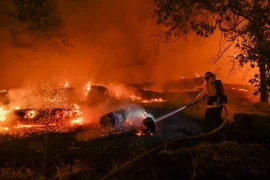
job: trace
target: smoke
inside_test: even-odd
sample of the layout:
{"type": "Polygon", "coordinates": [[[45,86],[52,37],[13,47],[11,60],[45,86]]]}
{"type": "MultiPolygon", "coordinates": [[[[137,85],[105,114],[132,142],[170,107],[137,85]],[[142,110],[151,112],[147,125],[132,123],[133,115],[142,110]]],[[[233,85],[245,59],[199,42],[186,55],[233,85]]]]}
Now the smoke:
{"type": "MultiPolygon", "coordinates": [[[[215,65],[208,63],[213,56],[217,53],[219,46],[219,40],[220,36],[217,32],[213,37],[206,39],[197,37],[192,35],[185,37],[174,43],[166,44],[160,44],[158,37],[153,37],[161,30],[160,26],[155,25],[155,20],[152,18],[153,8],[151,4],[151,0],[82,0],[78,1],[70,0],[63,0],[59,1],[59,9],[63,20],[65,24],[65,29],[71,46],[66,47],[64,51],[58,51],[57,47],[52,46],[51,44],[41,43],[38,51],[32,48],[19,47],[15,44],[8,31],[9,23],[3,14],[10,6],[9,1],[6,0],[1,2],[0,14],[0,39],[2,43],[0,45],[1,52],[0,57],[0,75],[2,80],[0,83],[0,88],[6,88],[17,87],[29,80],[46,80],[54,74],[61,76],[71,81],[86,81],[92,78],[97,82],[108,84],[111,83],[131,83],[153,81],[163,82],[178,77],[195,77],[194,72],[201,74],[207,71],[213,71],[229,82],[237,83],[242,82],[242,76],[244,72],[228,77],[228,72],[232,64],[227,60],[223,60],[219,63],[215,65]]],[[[223,56],[232,56],[231,50],[223,56]]]]}
{"type": "Polygon", "coordinates": [[[109,94],[112,97],[121,98],[119,99],[129,98],[135,95],[136,95],[136,93],[135,89],[128,87],[123,84],[110,84],[107,86],[109,94]]]}
{"type": "Polygon", "coordinates": [[[10,89],[8,92],[7,97],[9,101],[8,105],[10,109],[18,108],[25,109],[31,108],[33,109],[56,108],[73,108],[74,103],[80,102],[84,96],[84,88],[70,88],[68,82],[64,83],[63,79],[56,77],[53,78],[50,78],[45,81],[28,81],[23,84],[22,87],[18,88],[10,89]]]}
{"type": "Polygon", "coordinates": [[[147,117],[155,118],[151,114],[146,112],[143,107],[140,106],[136,104],[122,102],[121,105],[110,104],[109,102],[104,102],[92,108],[87,107],[83,108],[84,116],[85,123],[89,126],[83,131],[77,133],[76,135],[76,139],[79,140],[88,140],[97,138],[105,136],[110,134],[114,134],[126,132],[136,129],[140,128],[141,124],[142,126],[142,121],[147,117]],[[111,129],[106,128],[101,125],[100,127],[99,125],[100,121],[99,123],[101,117],[106,114],[120,110],[124,110],[123,109],[127,111],[127,116],[123,123],[111,129]]]}

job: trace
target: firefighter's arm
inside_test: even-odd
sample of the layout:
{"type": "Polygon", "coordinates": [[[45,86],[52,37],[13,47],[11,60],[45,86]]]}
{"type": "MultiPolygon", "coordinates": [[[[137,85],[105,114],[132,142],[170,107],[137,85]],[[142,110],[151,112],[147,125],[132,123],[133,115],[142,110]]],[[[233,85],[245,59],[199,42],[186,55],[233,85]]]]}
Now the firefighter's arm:
{"type": "Polygon", "coordinates": [[[207,88],[205,85],[202,90],[195,99],[194,102],[197,101],[198,101],[202,100],[206,98],[208,93],[207,88]]]}
{"type": "Polygon", "coordinates": [[[204,100],[207,96],[208,93],[207,88],[205,85],[204,88],[202,90],[194,100],[194,101],[189,104],[188,106],[191,106],[201,101],[202,100],[204,100]]]}

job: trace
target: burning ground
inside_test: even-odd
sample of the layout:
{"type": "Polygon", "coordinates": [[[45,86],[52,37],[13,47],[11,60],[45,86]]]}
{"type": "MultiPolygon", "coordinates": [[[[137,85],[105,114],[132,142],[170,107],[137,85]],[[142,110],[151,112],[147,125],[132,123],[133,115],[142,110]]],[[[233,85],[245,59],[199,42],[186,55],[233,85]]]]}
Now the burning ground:
{"type": "MultiPolygon", "coordinates": [[[[78,105],[83,113],[85,121],[84,125],[64,132],[54,131],[37,131],[17,136],[13,134],[2,134],[0,144],[1,164],[1,179],[27,179],[37,177],[41,178],[70,179],[74,178],[85,179],[98,179],[113,171],[123,164],[149,150],[177,137],[186,137],[201,132],[201,118],[203,114],[203,104],[196,105],[157,123],[157,130],[154,134],[144,135],[139,134],[140,122],[146,113],[156,118],[174,110],[186,104],[200,89],[200,83],[199,78],[169,83],[163,91],[154,84],[118,85],[114,87],[119,92],[115,94],[112,85],[107,86],[109,95],[100,102],[82,101],[77,101],[78,105]],[[132,111],[132,117],[122,126],[110,131],[101,128],[98,123],[100,116],[120,108],[126,108],[132,111]],[[198,89],[189,89],[190,84],[184,81],[198,81],[198,89]],[[121,90],[126,93],[131,93],[129,97],[121,96],[121,90]],[[159,102],[154,99],[163,99],[159,102]]],[[[266,130],[268,126],[262,125],[254,125],[251,130],[246,124],[240,126],[232,122],[225,127],[223,133],[218,133],[213,136],[191,140],[187,139],[182,141],[164,146],[159,150],[149,154],[122,169],[112,176],[119,179],[157,179],[202,178],[210,176],[214,178],[238,178],[246,176],[251,178],[268,176],[269,168],[269,131],[266,130]]],[[[250,94],[247,86],[226,84],[230,101],[228,108],[231,114],[243,112],[246,102],[252,103],[250,94]],[[232,109],[238,105],[240,109],[232,109]]],[[[94,89],[96,85],[87,82],[80,88],[88,91],[80,91],[82,96],[94,89]]],[[[255,107],[250,105],[246,109],[249,113],[251,109],[260,112],[255,107]]],[[[261,115],[267,113],[262,111],[268,107],[259,107],[261,115]]],[[[66,89],[66,83],[62,83],[66,89]]]]}

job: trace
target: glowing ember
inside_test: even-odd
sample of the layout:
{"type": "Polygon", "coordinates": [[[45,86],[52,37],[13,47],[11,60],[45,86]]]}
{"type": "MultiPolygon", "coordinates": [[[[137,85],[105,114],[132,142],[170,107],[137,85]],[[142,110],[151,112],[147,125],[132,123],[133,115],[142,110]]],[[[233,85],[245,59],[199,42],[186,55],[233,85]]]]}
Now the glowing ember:
{"type": "Polygon", "coordinates": [[[18,125],[14,128],[34,128],[45,127],[45,125],[37,125],[33,124],[25,125],[21,124],[23,125],[18,125]]]}
{"type": "Polygon", "coordinates": [[[130,97],[133,101],[137,100],[141,100],[142,98],[138,96],[134,95],[130,96],[130,97]]]}
{"type": "Polygon", "coordinates": [[[26,112],[26,114],[25,118],[27,118],[32,119],[36,117],[37,113],[35,110],[30,110],[26,112]]]}
{"type": "MultiPolygon", "coordinates": [[[[3,134],[8,134],[16,136],[25,136],[28,134],[34,133],[55,132],[67,132],[79,126],[84,124],[83,115],[83,114],[80,108],[77,104],[74,104],[74,109],[68,110],[70,109],[62,109],[54,115],[52,114],[45,118],[39,119],[36,122],[36,117],[39,118],[40,116],[39,114],[40,112],[36,110],[17,110],[20,112],[24,112],[24,115],[22,115],[20,120],[16,120],[15,124],[3,127],[1,124],[0,128],[0,132],[3,134]]],[[[0,122],[3,121],[7,120],[7,114],[11,112],[15,112],[16,111],[9,111],[2,107],[0,107],[0,117],[1,121],[0,122]]],[[[48,111],[44,110],[44,112],[51,112],[53,111],[48,111]]],[[[10,108],[12,109],[14,110],[14,108],[10,108]]]]}
{"type": "Polygon", "coordinates": [[[164,99],[160,98],[152,98],[154,99],[147,100],[143,100],[140,102],[145,103],[159,103],[166,102],[164,99]]]}

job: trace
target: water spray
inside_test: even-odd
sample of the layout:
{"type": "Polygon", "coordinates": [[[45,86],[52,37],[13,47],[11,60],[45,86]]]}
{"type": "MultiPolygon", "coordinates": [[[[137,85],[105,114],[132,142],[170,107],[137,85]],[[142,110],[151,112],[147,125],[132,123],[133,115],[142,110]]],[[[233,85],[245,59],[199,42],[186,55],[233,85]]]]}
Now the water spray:
{"type": "MultiPolygon", "coordinates": [[[[190,136],[182,137],[178,137],[168,141],[143,153],[137,156],[123,164],[119,166],[104,176],[99,179],[100,180],[105,180],[112,176],[116,173],[140,159],[152,153],[160,150],[165,148],[170,144],[172,144],[182,140],[189,139],[193,139],[205,137],[213,134],[217,132],[222,128],[223,128],[228,121],[228,112],[226,107],[224,106],[227,116],[227,118],[225,118],[222,124],[217,128],[209,132],[203,134],[190,136]]],[[[174,113],[178,112],[191,105],[188,105],[178,109],[178,111],[177,110],[173,111],[174,113]]],[[[158,118],[158,120],[161,120],[167,118],[165,117],[170,117],[165,115],[161,118],[158,118]]],[[[172,115],[172,113],[168,113],[171,115],[172,115]]]]}
{"type": "Polygon", "coordinates": [[[187,108],[189,106],[184,106],[171,112],[160,117],[156,118],[155,122],[158,122],[164,119],[166,119],[166,118],[171,116],[187,108]]]}
{"type": "Polygon", "coordinates": [[[151,118],[149,117],[143,120],[142,123],[144,125],[145,129],[142,131],[149,132],[153,133],[155,131],[156,127],[156,123],[169,117],[185,109],[190,106],[194,105],[200,102],[201,101],[196,101],[194,102],[189,104],[175,110],[169,113],[157,118],[154,121],[154,118],[151,118]]]}
{"type": "Polygon", "coordinates": [[[133,115],[138,116],[137,114],[141,114],[140,121],[141,126],[144,134],[150,134],[155,132],[156,128],[156,123],[169,117],[181,111],[194,104],[199,102],[200,101],[196,101],[196,102],[182,107],[171,112],[155,119],[153,118],[155,117],[150,117],[144,110],[144,113],[140,111],[138,112],[134,110],[134,111],[129,108],[127,109],[122,109],[115,111],[110,112],[106,114],[101,117],[99,122],[100,126],[104,127],[105,128],[116,128],[120,126],[126,122],[128,118],[134,119],[133,115]]]}

